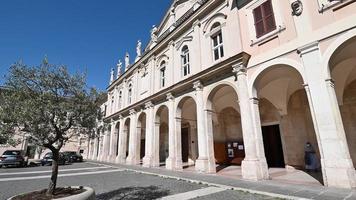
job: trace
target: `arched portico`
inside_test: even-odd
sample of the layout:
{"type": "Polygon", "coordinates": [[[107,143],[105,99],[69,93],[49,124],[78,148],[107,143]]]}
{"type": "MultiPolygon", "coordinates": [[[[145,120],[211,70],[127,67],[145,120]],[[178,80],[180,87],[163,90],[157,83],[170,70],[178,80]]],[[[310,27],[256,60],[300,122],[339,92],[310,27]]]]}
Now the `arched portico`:
{"type": "Polygon", "coordinates": [[[356,85],[356,31],[353,36],[339,45],[334,51],[331,55],[328,64],[329,68],[328,69],[329,73],[328,75],[333,81],[335,85],[335,93],[337,98],[337,102],[339,106],[342,120],[342,124],[344,129],[350,157],[351,157],[353,165],[354,167],[356,164],[356,135],[355,133],[356,129],[355,125],[356,121],[356,89],[355,91],[356,85]]]}
{"type": "Polygon", "coordinates": [[[177,149],[176,147],[177,155],[177,163],[182,163],[185,169],[190,166],[194,166],[199,154],[198,150],[197,121],[197,108],[195,100],[191,96],[186,96],[181,99],[177,105],[176,112],[176,139],[177,149]]]}
{"type": "MultiPolygon", "coordinates": [[[[309,104],[307,94],[303,86],[304,82],[303,78],[299,71],[294,67],[283,64],[277,64],[264,69],[257,75],[252,90],[255,98],[259,100],[259,115],[265,156],[269,168],[285,168],[308,169],[319,170],[320,166],[320,156],[319,145],[313,124],[312,116],[310,112],[309,104]],[[312,155],[313,159],[305,163],[305,147],[309,142],[316,153],[312,155]]],[[[321,182],[321,176],[317,176],[321,182]]],[[[273,172],[270,177],[274,178],[273,172]]]]}
{"type": "Polygon", "coordinates": [[[241,165],[243,158],[244,160],[245,155],[241,123],[240,110],[238,104],[238,97],[236,91],[232,86],[225,84],[220,84],[211,91],[208,96],[206,105],[207,123],[207,131],[208,135],[212,135],[213,139],[214,150],[212,156],[217,166],[215,171],[219,171],[231,165],[241,165]]]}
{"type": "Polygon", "coordinates": [[[164,105],[161,105],[157,110],[155,116],[155,130],[154,128],[155,136],[155,154],[154,156],[155,160],[154,162],[156,167],[161,166],[166,166],[166,161],[169,155],[169,120],[168,116],[169,112],[168,107],[164,105]]]}
{"type": "Polygon", "coordinates": [[[139,115],[137,123],[137,138],[138,144],[136,148],[137,148],[136,152],[138,152],[138,158],[140,159],[140,163],[145,155],[145,148],[146,140],[145,142],[146,134],[146,118],[147,120],[146,114],[147,113],[143,112],[139,115]]]}

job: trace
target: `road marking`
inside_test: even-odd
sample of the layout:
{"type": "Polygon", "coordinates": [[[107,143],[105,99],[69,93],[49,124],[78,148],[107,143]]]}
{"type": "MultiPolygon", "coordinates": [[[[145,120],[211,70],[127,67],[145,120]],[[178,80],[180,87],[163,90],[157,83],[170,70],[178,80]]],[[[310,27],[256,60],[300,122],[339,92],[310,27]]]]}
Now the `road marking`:
{"type": "MultiPolygon", "coordinates": [[[[122,169],[116,169],[114,170],[99,171],[91,172],[74,173],[68,174],[61,174],[57,176],[59,177],[78,176],[85,175],[100,174],[109,173],[125,171],[122,169]]],[[[40,176],[24,177],[6,178],[0,178],[0,182],[11,181],[25,180],[40,179],[49,178],[52,176],[50,175],[43,175],[45,176],[40,176]]]]}
{"type": "MultiPolygon", "coordinates": [[[[5,173],[0,173],[0,176],[10,175],[14,175],[29,174],[33,174],[46,173],[50,173],[53,171],[49,170],[47,171],[37,171],[21,172],[5,173]]],[[[103,169],[112,168],[107,166],[106,166],[104,167],[99,167],[83,168],[69,169],[65,169],[59,170],[59,172],[74,171],[86,170],[99,169],[103,169]]]]}
{"type": "Polygon", "coordinates": [[[226,188],[210,187],[206,187],[208,188],[204,188],[187,192],[173,195],[167,196],[160,199],[165,200],[187,200],[192,199],[203,196],[210,195],[216,193],[221,192],[226,190],[226,188]]]}

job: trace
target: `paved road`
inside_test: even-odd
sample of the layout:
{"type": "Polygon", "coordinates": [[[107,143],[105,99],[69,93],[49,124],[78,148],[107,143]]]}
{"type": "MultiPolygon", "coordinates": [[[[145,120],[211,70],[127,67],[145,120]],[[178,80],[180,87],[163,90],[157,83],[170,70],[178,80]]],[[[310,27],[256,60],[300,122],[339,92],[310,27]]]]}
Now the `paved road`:
{"type": "MultiPolygon", "coordinates": [[[[60,166],[58,186],[83,185],[94,188],[96,192],[98,200],[123,199],[123,200],[134,199],[154,199],[158,198],[169,199],[243,199],[249,200],[256,199],[274,199],[266,196],[248,194],[236,191],[227,190],[223,188],[211,187],[207,185],[199,184],[151,175],[128,171],[121,168],[101,165],[90,163],[77,163],[72,165],[60,166]]],[[[0,168],[0,200],[6,199],[16,194],[46,188],[48,183],[51,168],[48,166],[43,167],[19,168],[0,168]]]]}

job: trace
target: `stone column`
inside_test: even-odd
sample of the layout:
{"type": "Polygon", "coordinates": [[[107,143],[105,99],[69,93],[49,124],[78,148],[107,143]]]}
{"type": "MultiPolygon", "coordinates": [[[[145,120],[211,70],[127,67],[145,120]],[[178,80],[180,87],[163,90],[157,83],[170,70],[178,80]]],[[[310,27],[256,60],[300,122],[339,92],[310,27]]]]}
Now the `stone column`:
{"type": "Polygon", "coordinates": [[[146,122],[145,143],[145,156],[143,159],[143,166],[146,167],[150,167],[154,164],[153,163],[154,145],[154,106],[152,102],[148,102],[145,104],[146,114],[146,122]]]}
{"type": "Polygon", "coordinates": [[[35,152],[34,160],[35,159],[41,159],[42,148],[39,146],[37,146],[35,152]]]}
{"type": "Polygon", "coordinates": [[[88,144],[87,149],[88,153],[87,154],[86,159],[91,159],[92,154],[93,152],[92,153],[93,149],[93,139],[89,137],[91,137],[92,136],[88,136],[88,144]]]}
{"type": "Polygon", "coordinates": [[[178,136],[180,139],[180,129],[176,129],[175,124],[175,109],[174,96],[170,93],[168,93],[167,95],[168,105],[168,130],[169,150],[169,154],[167,159],[166,160],[166,168],[170,170],[177,170],[182,169],[182,158],[180,154],[180,158],[177,152],[181,152],[179,149],[182,147],[177,142],[178,136]]]}
{"type": "Polygon", "coordinates": [[[98,139],[99,143],[98,153],[97,160],[100,161],[102,157],[103,153],[103,138],[104,138],[102,134],[100,132],[100,135],[98,139]]]}
{"type": "Polygon", "coordinates": [[[256,120],[254,120],[254,115],[252,111],[251,105],[251,101],[249,97],[247,83],[247,78],[246,69],[243,62],[233,65],[233,71],[236,75],[237,79],[237,83],[239,103],[241,116],[241,122],[243,135],[243,139],[245,148],[245,158],[242,162],[241,166],[242,170],[242,175],[244,179],[258,180],[265,179],[264,174],[268,174],[268,170],[266,169],[264,165],[259,158],[259,156],[263,156],[258,154],[257,149],[258,142],[257,141],[257,135],[256,131],[257,127],[256,120]]]}
{"type": "Polygon", "coordinates": [[[93,149],[94,147],[93,152],[93,153],[91,157],[91,160],[96,160],[97,158],[98,152],[99,138],[95,137],[94,140],[93,149]]]}
{"type": "Polygon", "coordinates": [[[152,141],[153,139],[152,160],[152,167],[159,167],[160,165],[160,131],[160,122],[155,119],[154,120],[154,127],[153,136],[152,141]]]}
{"type": "Polygon", "coordinates": [[[327,66],[322,66],[321,56],[318,42],[315,42],[300,48],[299,52],[303,62],[309,91],[308,97],[310,102],[311,110],[314,121],[317,138],[321,141],[318,141],[321,158],[321,163],[324,182],[326,186],[349,188],[356,187],[356,176],[355,171],[348,147],[345,133],[340,111],[338,105],[333,81],[330,79],[326,79],[321,74],[327,66]]]}
{"type": "Polygon", "coordinates": [[[107,161],[109,156],[110,140],[110,132],[107,127],[104,133],[103,142],[103,144],[102,153],[100,161],[107,161]]]}
{"type": "Polygon", "coordinates": [[[168,62],[169,67],[166,68],[167,74],[165,86],[166,87],[174,84],[176,80],[175,80],[177,76],[175,76],[175,62],[174,55],[175,57],[175,52],[174,45],[175,47],[174,41],[170,41],[168,45],[169,47],[169,54],[168,52],[169,58],[169,64],[168,62]]]}
{"type": "Polygon", "coordinates": [[[117,122],[113,121],[111,123],[110,143],[109,156],[108,162],[115,162],[116,158],[116,154],[117,146],[118,145],[117,142],[118,132],[117,134],[116,128],[117,122]]]}
{"type": "Polygon", "coordinates": [[[125,119],[121,116],[119,116],[120,125],[118,135],[119,139],[118,148],[118,154],[116,158],[116,163],[124,164],[126,159],[126,153],[127,137],[127,130],[125,130],[125,119]]]}
{"type": "Polygon", "coordinates": [[[208,139],[207,137],[206,130],[205,132],[206,126],[204,112],[203,86],[201,82],[199,81],[195,81],[193,87],[196,91],[196,104],[197,120],[198,142],[198,147],[199,157],[196,161],[196,163],[195,167],[196,171],[205,172],[209,172],[209,168],[214,168],[208,165],[213,163],[209,162],[208,153],[208,148],[213,148],[213,146],[208,146],[207,143],[208,139]]]}
{"type": "Polygon", "coordinates": [[[139,147],[139,145],[138,147],[140,141],[138,141],[137,124],[137,115],[135,110],[130,110],[130,128],[129,147],[129,154],[126,160],[126,163],[132,165],[136,165],[140,163],[139,150],[138,152],[139,147]]]}
{"type": "Polygon", "coordinates": [[[209,110],[205,110],[204,115],[205,113],[206,125],[207,143],[208,146],[213,148],[208,148],[207,152],[209,160],[209,165],[208,172],[211,173],[216,173],[216,168],[214,152],[214,145],[213,126],[213,116],[212,118],[213,111],[209,110]]]}

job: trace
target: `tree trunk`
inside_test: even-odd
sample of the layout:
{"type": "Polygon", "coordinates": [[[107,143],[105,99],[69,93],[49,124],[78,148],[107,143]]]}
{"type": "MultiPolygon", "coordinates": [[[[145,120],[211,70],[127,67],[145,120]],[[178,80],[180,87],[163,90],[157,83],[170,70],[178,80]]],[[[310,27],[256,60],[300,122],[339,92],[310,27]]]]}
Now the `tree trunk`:
{"type": "Polygon", "coordinates": [[[52,168],[52,173],[51,178],[46,194],[49,196],[54,194],[56,187],[57,183],[58,171],[59,153],[59,151],[58,150],[54,151],[52,150],[53,155],[52,168]]]}

